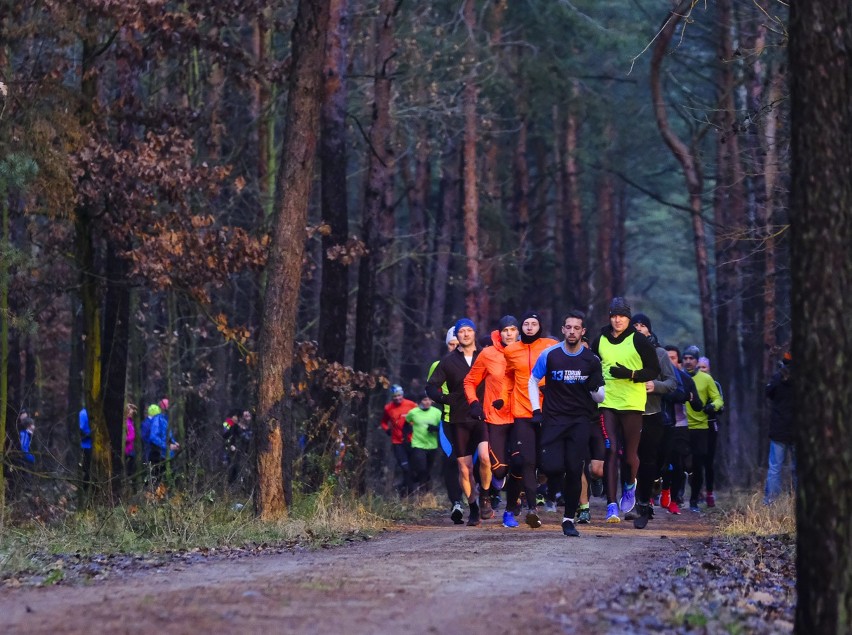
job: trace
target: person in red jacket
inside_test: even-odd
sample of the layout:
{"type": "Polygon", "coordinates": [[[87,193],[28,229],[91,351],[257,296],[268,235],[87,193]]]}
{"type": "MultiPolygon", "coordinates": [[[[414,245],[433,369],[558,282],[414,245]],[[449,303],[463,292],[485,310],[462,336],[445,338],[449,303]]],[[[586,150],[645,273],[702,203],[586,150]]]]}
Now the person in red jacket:
{"type": "MultiPolygon", "coordinates": [[[[486,428],[492,483],[498,491],[502,489],[508,470],[508,462],[507,449],[510,426],[514,421],[509,403],[501,401],[502,386],[506,365],[504,349],[518,339],[519,332],[517,319],[508,314],[499,321],[497,330],[491,333],[492,345],[484,348],[473,364],[464,381],[464,392],[470,406],[471,416],[486,422],[486,428]],[[477,394],[477,390],[484,382],[484,395],[481,403],[477,394]]],[[[492,502],[487,490],[483,488],[480,493],[480,514],[483,519],[489,519],[493,514],[492,502]]],[[[480,461],[481,470],[489,462],[480,461]]]]}
{"type": "Polygon", "coordinates": [[[409,494],[412,490],[412,478],[409,460],[411,448],[411,432],[404,430],[406,415],[418,405],[414,401],[405,398],[403,388],[394,384],[391,388],[392,397],[391,402],[385,405],[382,418],[380,422],[380,427],[391,439],[393,454],[403,474],[403,485],[402,494],[409,494]]]}
{"type": "MultiPolygon", "coordinates": [[[[538,435],[542,419],[540,413],[534,415],[529,396],[528,384],[532,369],[543,350],[558,343],[554,338],[542,337],[541,319],[537,312],[529,311],[521,317],[521,340],[505,347],[506,366],[501,397],[503,404],[491,404],[496,405],[510,404],[514,423],[511,427],[509,447],[510,465],[510,474],[507,486],[507,511],[519,511],[519,497],[522,487],[525,492],[528,509],[525,521],[532,528],[541,527],[541,521],[536,511],[536,470],[538,435]]],[[[504,514],[504,526],[515,528],[518,524],[510,514],[504,514]]]]}

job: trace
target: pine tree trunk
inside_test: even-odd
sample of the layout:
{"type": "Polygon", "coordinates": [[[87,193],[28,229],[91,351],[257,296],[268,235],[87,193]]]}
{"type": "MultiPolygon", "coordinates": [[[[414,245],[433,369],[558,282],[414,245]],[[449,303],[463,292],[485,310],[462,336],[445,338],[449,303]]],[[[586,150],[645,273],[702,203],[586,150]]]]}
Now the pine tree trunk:
{"type": "Polygon", "coordinates": [[[661,66],[680,20],[689,13],[694,5],[694,0],[682,0],[663,23],[654,45],[650,68],[650,78],[653,107],[659,130],[666,144],[680,164],[685,177],[692,219],[694,250],[705,349],[715,356],[715,336],[711,294],[709,280],[707,246],[702,211],[703,176],[695,148],[685,143],[675,134],[670,125],[662,89],[661,66]]]}
{"type": "Polygon", "coordinates": [[[319,324],[321,356],[331,362],[344,363],[347,329],[349,267],[341,257],[329,258],[328,253],[332,247],[346,245],[349,233],[348,223],[346,130],[345,123],[347,96],[345,81],[345,54],[349,28],[348,0],[330,0],[329,34],[325,56],[323,105],[321,111],[321,139],[320,143],[322,220],[331,227],[330,233],[322,238],[323,253],[319,324]]]}
{"type": "Polygon", "coordinates": [[[455,232],[455,219],[457,218],[460,205],[460,175],[458,150],[451,141],[446,141],[441,164],[441,193],[440,216],[436,221],[436,236],[434,250],[436,254],[433,273],[431,277],[432,284],[430,314],[430,320],[442,351],[446,332],[450,325],[444,323],[447,298],[447,283],[449,279],[450,263],[453,251],[453,236],[455,232]]]}
{"type": "MultiPolygon", "coordinates": [[[[468,70],[462,94],[464,126],[463,170],[464,204],[463,208],[464,228],[464,252],[466,264],[465,312],[468,317],[478,324],[480,320],[479,297],[481,290],[479,231],[479,207],[477,169],[477,142],[478,132],[477,109],[478,93],[475,70],[472,66],[468,70]]],[[[476,29],[475,0],[465,0],[462,10],[462,14],[468,33],[467,53],[471,61],[475,60],[475,33],[476,29]]]]}
{"type": "Polygon", "coordinates": [[[306,235],[305,231],[316,150],[322,87],[322,70],[329,13],[329,0],[300,0],[292,36],[292,63],[289,78],[285,128],[277,190],[281,196],[273,229],[267,273],[268,277],[259,342],[258,416],[256,420],[256,433],[258,489],[256,497],[256,512],[263,521],[278,518],[286,513],[282,467],[283,450],[282,425],[288,413],[287,401],[293,362],[294,339],[306,235]]]}
{"type": "MultiPolygon", "coordinates": [[[[586,237],[583,226],[582,201],[579,182],[579,168],[577,163],[579,130],[578,118],[575,112],[569,108],[567,116],[565,134],[565,149],[564,176],[568,209],[568,237],[569,257],[566,266],[568,270],[576,272],[576,285],[570,285],[573,295],[572,306],[580,309],[587,313],[591,311],[590,275],[589,270],[589,256],[586,237]]],[[[578,82],[574,81],[571,88],[572,101],[576,101],[579,96],[578,82]]]]}
{"type": "Polygon", "coordinates": [[[790,47],[792,143],[791,231],[793,300],[794,428],[797,432],[797,584],[796,633],[842,634],[852,632],[852,490],[849,483],[852,472],[852,345],[852,259],[848,256],[852,238],[852,29],[852,5],[846,0],[825,0],[821,2],[795,2],[790,5],[790,47]]]}

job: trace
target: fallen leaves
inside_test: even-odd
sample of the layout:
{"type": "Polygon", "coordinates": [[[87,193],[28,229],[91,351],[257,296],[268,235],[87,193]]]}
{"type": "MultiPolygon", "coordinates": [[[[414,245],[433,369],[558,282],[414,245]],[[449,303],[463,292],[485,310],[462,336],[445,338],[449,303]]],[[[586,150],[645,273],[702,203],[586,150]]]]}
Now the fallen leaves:
{"type": "Polygon", "coordinates": [[[570,624],[569,632],[678,632],[767,634],[792,632],[796,600],[795,583],[795,537],[785,534],[767,537],[714,538],[705,543],[678,544],[675,550],[661,545],[661,556],[657,563],[628,580],[618,589],[596,591],[590,605],[594,609],[584,612],[566,610],[562,619],[570,624]]]}

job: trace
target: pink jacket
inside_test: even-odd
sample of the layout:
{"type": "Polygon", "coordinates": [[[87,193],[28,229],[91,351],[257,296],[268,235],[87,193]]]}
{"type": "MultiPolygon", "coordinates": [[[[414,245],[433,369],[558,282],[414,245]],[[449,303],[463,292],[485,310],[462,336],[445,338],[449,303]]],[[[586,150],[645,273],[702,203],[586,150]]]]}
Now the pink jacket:
{"type": "Polygon", "coordinates": [[[135,454],[134,447],[135,436],[136,436],[134,424],[132,418],[128,417],[126,421],[126,431],[125,454],[127,456],[131,456],[135,454]]]}

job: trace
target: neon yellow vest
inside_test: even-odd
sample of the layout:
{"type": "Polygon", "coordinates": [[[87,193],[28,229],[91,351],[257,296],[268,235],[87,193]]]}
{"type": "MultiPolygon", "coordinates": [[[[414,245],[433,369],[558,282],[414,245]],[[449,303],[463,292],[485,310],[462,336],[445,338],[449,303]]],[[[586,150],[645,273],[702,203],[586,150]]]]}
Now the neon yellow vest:
{"type": "Polygon", "coordinates": [[[600,337],[598,350],[602,363],[605,386],[605,399],[598,407],[620,410],[628,410],[644,412],[647,396],[644,382],[635,383],[630,379],[617,379],[612,377],[609,372],[609,368],[619,363],[631,370],[638,370],[643,367],[641,358],[633,343],[634,333],[631,333],[625,340],[618,344],[613,344],[604,336],[600,337]]]}

